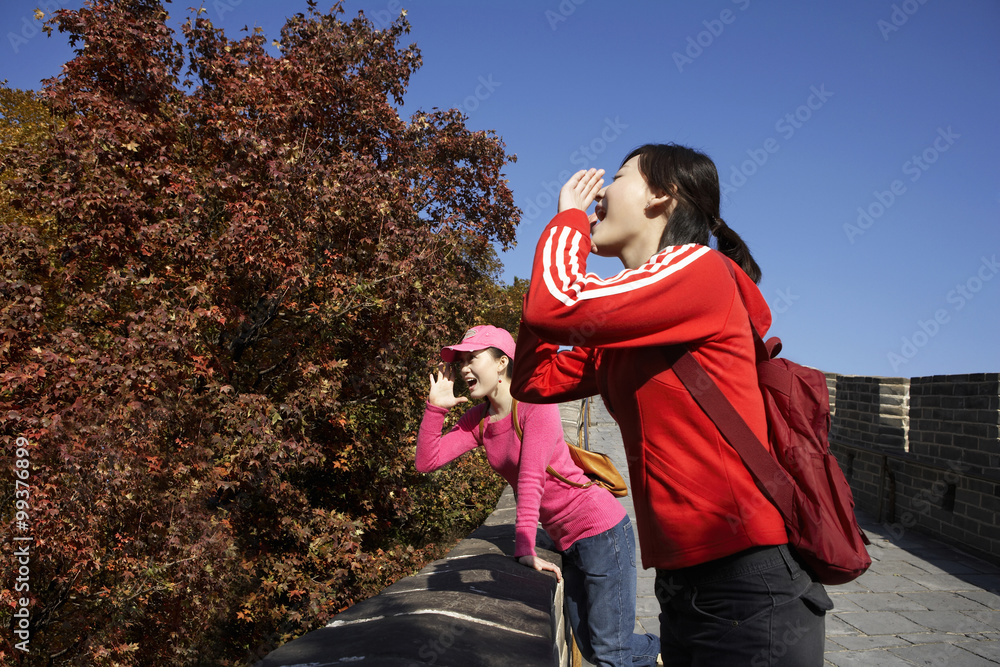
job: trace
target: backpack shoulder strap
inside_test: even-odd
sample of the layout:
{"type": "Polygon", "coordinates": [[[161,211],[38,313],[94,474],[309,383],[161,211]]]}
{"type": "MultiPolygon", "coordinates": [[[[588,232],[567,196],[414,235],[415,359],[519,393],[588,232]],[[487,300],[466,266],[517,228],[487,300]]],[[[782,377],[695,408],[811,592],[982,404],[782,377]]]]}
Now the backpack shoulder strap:
{"type": "Polygon", "coordinates": [[[738,453],[763,490],[786,518],[794,517],[793,481],[771,454],[689,350],[685,350],[672,365],[677,376],[690,392],[700,406],[716,425],[726,440],[738,453]]]}

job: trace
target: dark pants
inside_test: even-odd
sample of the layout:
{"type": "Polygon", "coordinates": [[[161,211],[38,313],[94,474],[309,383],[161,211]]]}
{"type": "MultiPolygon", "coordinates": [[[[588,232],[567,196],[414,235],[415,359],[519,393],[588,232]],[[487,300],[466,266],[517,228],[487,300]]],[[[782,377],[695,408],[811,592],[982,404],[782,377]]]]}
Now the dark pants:
{"type": "Polygon", "coordinates": [[[735,666],[760,667],[820,667],[824,664],[825,612],[834,606],[821,584],[812,581],[795,560],[785,545],[778,547],[759,547],[703,564],[678,570],[657,570],[655,589],[661,610],[660,623],[663,665],[693,667],[735,666]]]}

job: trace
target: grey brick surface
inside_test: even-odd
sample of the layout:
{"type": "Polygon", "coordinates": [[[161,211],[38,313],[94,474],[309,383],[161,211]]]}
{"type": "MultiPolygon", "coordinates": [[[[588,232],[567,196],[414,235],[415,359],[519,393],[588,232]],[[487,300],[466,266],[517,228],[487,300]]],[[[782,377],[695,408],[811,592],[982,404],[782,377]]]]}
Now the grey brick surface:
{"type": "Polygon", "coordinates": [[[839,619],[857,630],[861,635],[895,635],[909,633],[927,632],[929,629],[895,612],[847,612],[837,615],[839,619]]]}
{"type": "MultiPolygon", "coordinates": [[[[913,598],[916,594],[882,593],[858,593],[852,596],[852,601],[863,611],[925,611],[929,608],[913,598]]],[[[841,599],[848,596],[836,596],[841,599]]],[[[838,609],[835,611],[848,611],[838,609]]]]}
{"type": "Polygon", "coordinates": [[[906,611],[898,614],[933,631],[957,634],[986,633],[992,630],[989,626],[969,615],[954,611],[906,611]]]}
{"type": "Polygon", "coordinates": [[[891,649],[891,654],[908,662],[904,664],[956,667],[986,667],[997,664],[989,660],[985,659],[966,649],[964,643],[940,643],[934,644],[891,649]]]}
{"type": "Polygon", "coordinates": [[[919,605],[918,607],[907,607],[908,610],[926,609],[932,611],[980,611],[988,609],[988,606],[963,595],[956,595],[950,592],[934,591],[923,593],[902,593],[903,598],[919,605]]]}

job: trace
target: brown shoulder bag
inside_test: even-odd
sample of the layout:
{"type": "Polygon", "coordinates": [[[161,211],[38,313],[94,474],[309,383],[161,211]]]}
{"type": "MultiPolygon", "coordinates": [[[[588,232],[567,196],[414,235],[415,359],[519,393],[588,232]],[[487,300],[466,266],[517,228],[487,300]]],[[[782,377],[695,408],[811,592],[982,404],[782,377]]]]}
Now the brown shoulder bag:
{"type": "MultiPolygon", "coordinates": [[[[591,481],[582,484],[568,480],[550,466],[545,470],[550,474],[564,483],[579,488],[586,488],[595,484],[604,487],[616,497],[625,497],[628,493],[627,486],[622,476],[606,454],[587,450],[567,442],[571,458],[591,481]]],[[[519,440],[524,436],[517,415],[517,399],[512,400],[512,418],[515,432],[519,440]]],[[[484,432],[488,417],[488,402],[479,426],[479,441],[483,442],[484,432]]]]}

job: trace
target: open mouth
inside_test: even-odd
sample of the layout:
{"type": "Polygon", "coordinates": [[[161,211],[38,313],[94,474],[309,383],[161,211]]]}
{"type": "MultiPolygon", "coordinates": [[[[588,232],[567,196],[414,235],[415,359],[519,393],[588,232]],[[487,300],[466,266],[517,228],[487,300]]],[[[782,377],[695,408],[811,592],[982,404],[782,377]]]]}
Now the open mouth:
{"type": "Polygon", "coordinates": [[[473,377],[466,377],[465,381],[470,391],[474,390],[478,383],[477,379],[473,377]]]}
{"type": "Polygon", "coordinates": [[[597,206],[592,214],[588,216],[591,232],[602,222],[606,215],[606,211],[601,206],[597,206]]]}

